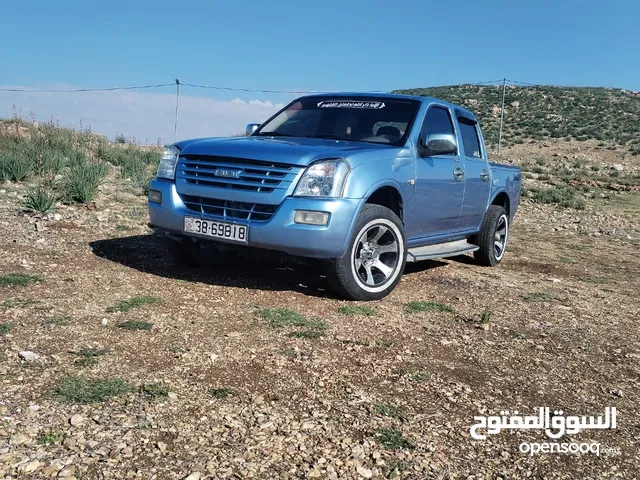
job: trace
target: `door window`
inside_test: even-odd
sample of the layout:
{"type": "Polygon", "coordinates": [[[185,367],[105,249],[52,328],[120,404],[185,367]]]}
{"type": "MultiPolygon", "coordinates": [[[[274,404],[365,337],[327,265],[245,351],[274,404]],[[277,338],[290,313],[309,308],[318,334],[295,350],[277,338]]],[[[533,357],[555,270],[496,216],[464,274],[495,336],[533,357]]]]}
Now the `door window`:
{"type": "Polygon", "coordinates": [[[462,138],[465,155],[467,157],[482,158],[481,148],[476,126],[476,123],[462,117],[458,117],[458,121],[462,138]]]}
{"type": "Polygon", "coordinates": [[[422,130],[421,138],[428,134],[452,134],[455,138],[455,132],[449,110],[443,107],[436,106],[432,106],[427,111],[423,125],[422,130]]]}

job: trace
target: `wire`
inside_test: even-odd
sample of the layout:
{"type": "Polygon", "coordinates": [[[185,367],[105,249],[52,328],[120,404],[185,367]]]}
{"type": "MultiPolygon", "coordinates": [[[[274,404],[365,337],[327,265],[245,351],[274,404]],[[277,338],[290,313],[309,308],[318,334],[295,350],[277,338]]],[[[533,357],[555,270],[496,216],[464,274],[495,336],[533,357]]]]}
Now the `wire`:
{"type": "Polygon", "coordinates": [[[218,90],[231,91],[235,91],[255,93],[270,93],[279,94],[292,93],[299,94],[318,93],[322,93],[318,91],[314,91],[276,90],[255,89],[239,88],[216,86],[212,86],[196,84],[185,83],[181,83],[180,85],[190,87],[197,88],[218,90]]]}
{"type": "Polygon", "coordinates": [[[0,87],[0,91],[13,92],[38,93],[66,93],[89,92],[109,91],[142,89],[157,88],[176,85],[172,83],[167,83],[165,84],[146,85],[138,86],[115,87],[101,88],[69,89],[30,89],[10,88],[0,87]]]}
{"type": "MultiPolygon", "coordinates": [[[[102,92],[124,90],[132,90],[171,87],[176,83],[157,84],[136,86],[97,88],[67,89],[31,89],[0,87],[0,91],[7,92],[38,93],[68,93],[91,92],[102,92]]],[[[327,91],[285,90],[256,89],[240,88],[213,85],[209,85],[185,83],[180,83],[181,86],[204,89],[239,92],[254,93],[285,94],[303,94],[336,93],[327,91]]],[[[488,81],[449,85],[446,86],[480,85],[490,85],[503,83],[504,79],[497,79],[488,81]]],[[[408,89],[392,89],[367,91],[361,93],[384,93],[401,90],[416,90],[410,88],[408,89]]],[[[509,83],[528,86],[537,86],[536,84],[506,79],[509,83]]]]}
{"type": "Polygon", "coordinates": [[[507,79],[507,82],[527,86],[538,86],[540,85],[536,84],[514,80],[507,79]]]}
{"type": "MultiPolygon", "coordinates": [[[[333,93],[328,91],[316,91],[294,90],[279,90],[257,89],[238,88],[219,86],[184,83],[180,83],[180,85],[189,87],[207,89],[244,92],[253,93],[261,93],[284,94],[308,94],[329,93],[333,93]]],[[[363,93],[384,93],[390,90],[374,90],[365,92],[363,93]]]]}

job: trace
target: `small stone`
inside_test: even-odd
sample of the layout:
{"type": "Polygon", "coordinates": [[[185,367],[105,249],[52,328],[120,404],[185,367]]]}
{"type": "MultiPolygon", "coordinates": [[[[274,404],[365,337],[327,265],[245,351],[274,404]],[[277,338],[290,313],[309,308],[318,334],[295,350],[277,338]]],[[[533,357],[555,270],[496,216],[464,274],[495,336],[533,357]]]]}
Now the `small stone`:
{"type": "Polygon", "coordinates": [[[265,401],[263,396],[258,396],[254,398],[253,403],[256,405],[262,405],[264,402],[265,401]]]}
{"type": "Polygon", "coordinates": [[[361,477],[367,478],[371,478],[373,474],[371,470],[367,468],[359,466],[358,466],[356,470],[361,477]]]}
{"type": "Polygon", "coordinates": [[[69,422],[72,426],[76,427],[80,426],[84,424],[86,420],[82,415],[78,414],[74,414],[69,420],[69,422]]]}
{"type": "Polygon", "coordinates": [[[158,443],[157,441],[157,446],[161,453],[165,453],[167,449],[167,444],[163,442],[159,441],[158,443]]]}
{"type": "Polygon", "coordinates": [[[107,326],[109,322],[107,318],[103,318],[101,321],[102,326],[107,326]]]}
{"type": "Polygon", "coordinates": [[[199,472],[194,472],[183,479],[185,480],[200,480],[201,478],[201,473],[199,472]]]}
{"type": "Polygon", "coordinates": [[[618,389],[613,392],[616,397],[622,398],[624,395],[622,390],[618,389]]]}
{"type": "Polygon", "coordinates": [[[38,469],[41,465],[41,463],[37,460],[33,460],[32,462],[28,463],[24,469],[25,474],[26,473],[29,473],[34,471],[38,469]]]}
{"type": "Polygon", "coordinates": [[[10,440],[10,444],[15,445],[21,445],[26,443],[30,441],[30,437],[27,436],[21,433],[16,433],[18,434],[13,435],[10,440]]]}
{"type": "Polygon", "coordinates": [[[174,392],[169,392],[168,394],[168,398],[171,400],[177,400],[178,398],[177,394],[174,392]]]}
{"type": "Polygon", "coordinates": [[[76,469],[74,465],[69,465],[64,468],[58,473],[58,477],[62,478],[66,478],[70,477],[74,475],[76,469]]]}
{"type": "Polygon", "coordinates": [[[33,362],[39,359],[40,357],[39,355],[34,352],[30,351],[20,351],[18,355],[23,360],[27,362],[33,362]]]}
{"type": "Polygon", "coordinates": [[[53,219],[56,221],[58,221],[62,220],[62,215],[61,215],[57,213],[53,215],[53,219]]]}
{"type": "Polygon", "coordinates": [[[449,340],[444,339],[440,341],[440,344],[444,346],[452,344],[453,342],[449,340]]]}
{"type": "Polygon", "coordinates": [[[60,469],[60,466],[56,465],[52,465],[44,468],[43,467],[42,473],[44,477],[51,477],[55,475],[60,469]]]}
{"type": "Polygon", "coordinates": [[[624,166],[621,164],[613,164],[612,166],[613,170],[618,171],[622,171],[624,170],[624,166]]]}

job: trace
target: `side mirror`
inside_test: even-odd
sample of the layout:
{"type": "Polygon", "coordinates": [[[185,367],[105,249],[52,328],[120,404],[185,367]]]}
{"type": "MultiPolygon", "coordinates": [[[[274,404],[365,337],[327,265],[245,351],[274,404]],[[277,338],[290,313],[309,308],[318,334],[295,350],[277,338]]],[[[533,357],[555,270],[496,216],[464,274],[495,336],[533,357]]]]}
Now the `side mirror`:
{"type": "Polygon", "coordinates": [[[424,136],[422,140],[422,144],[425,150],[427,155],[440,155],[452,153],[456,154],[458,149],[456,137],[451,134],[443,134],[431,133],[424,136]]]}
{"type": "Polygon", "coordinates": [[[247,124],[245,132],[246,136],[250,136],[252,134],[259,128],[260,124],[252,124],[247,124]]]}

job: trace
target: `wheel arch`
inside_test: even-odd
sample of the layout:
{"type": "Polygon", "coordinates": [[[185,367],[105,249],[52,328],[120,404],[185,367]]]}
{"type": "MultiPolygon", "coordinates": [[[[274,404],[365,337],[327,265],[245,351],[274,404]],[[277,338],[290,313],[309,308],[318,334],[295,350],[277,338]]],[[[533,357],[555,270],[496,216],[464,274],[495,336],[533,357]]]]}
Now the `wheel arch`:
{"type": "Polygon", "coordinates": [[[360,212],[365,204],[375,204],[383,206],[393,211],[400,219],[404,225],[405,206],[405,202],[399,188],[399,186],[394,183],[385,182],[385,183],[376,184],[369,190],[365,196],[365,200],[360,207],[360,212]]]}
{"type": "Polygon", "coordinates": [[[509,219],[512,219],[511,212],[511,204],[510,199],[508,193],[504,190],[496,192],[496,193],[488,205],[497,205],[502,206],[505,210],[509,219]]]}

